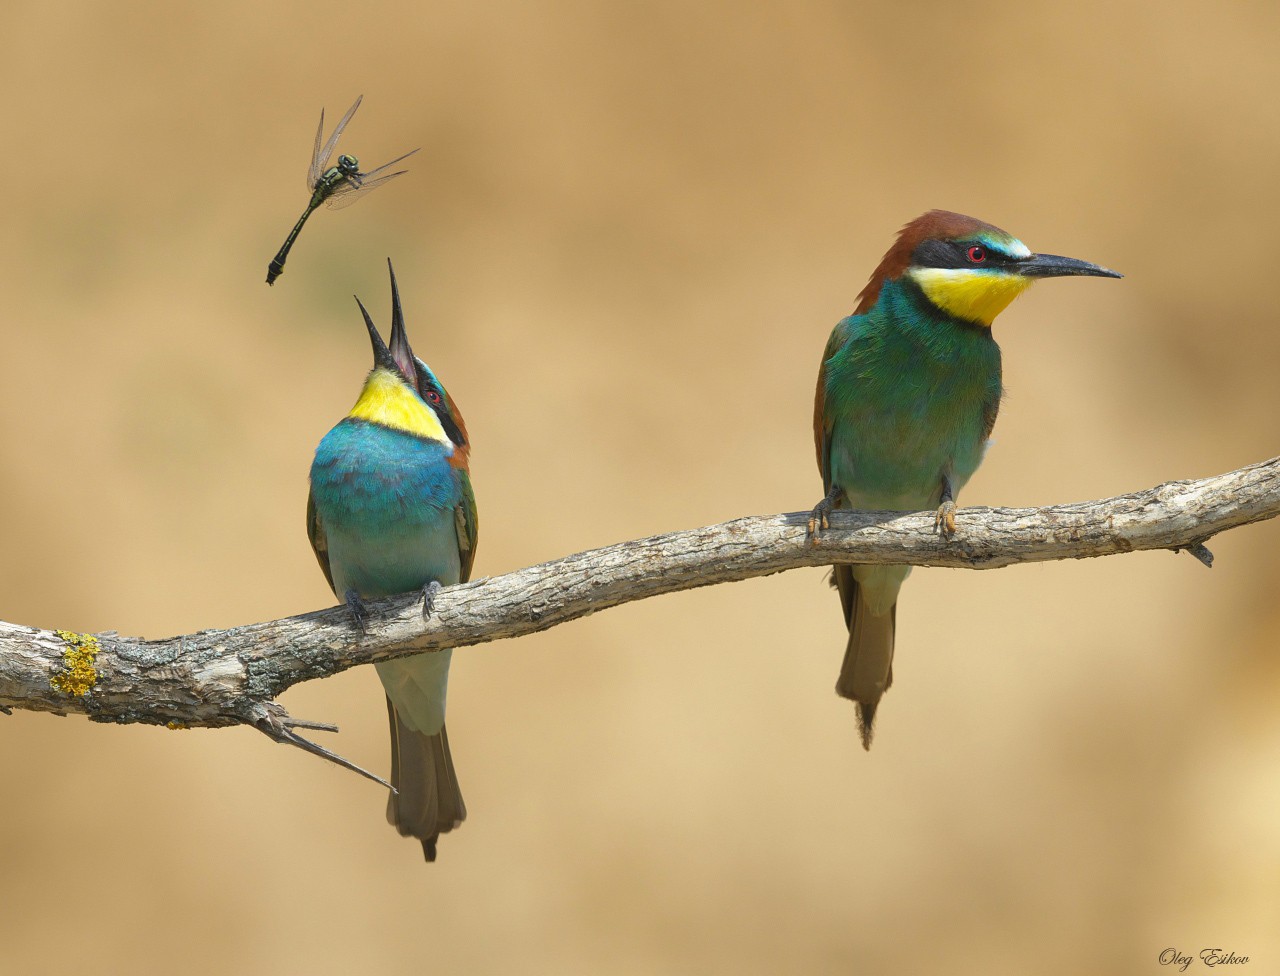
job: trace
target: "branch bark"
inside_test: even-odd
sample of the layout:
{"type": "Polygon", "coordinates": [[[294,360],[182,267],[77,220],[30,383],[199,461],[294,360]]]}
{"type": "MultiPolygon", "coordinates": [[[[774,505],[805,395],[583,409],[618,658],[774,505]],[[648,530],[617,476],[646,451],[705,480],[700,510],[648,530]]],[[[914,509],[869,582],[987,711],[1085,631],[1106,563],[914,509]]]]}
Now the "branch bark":
{"type": "Polygon", "coordinates": [[[1217,477],[1171,483],[1110,499],[1033,509],[971,508],[958,512],[959,533],[947,540],[934,533],[934,513],[835,512],[816,546],[806,538],[807,512],[754,517],[607,546],[499,576],[446,588],[438,595],[431,619],[423,621],[417,596],[407,595],[373,604],[366,634],[356,629],[344,607],[225,630],[209,630],[158,641],[113,634],[79,635],[0,622],[0,708],[84,714],[94,721],[208,728],[250,723],[280,741],[312,747],[291,730],[321,726],[293,721],[274,699],[297,682],[329,676],[353,666],[428,651],[526,635],[627,602],[682,590],[833,563],[894,564],[989,569],[1030,562],[1084,558],[1153,549],[1187,550],[1207,564],[1212,560],[1203,542],[1221,531],[1280,515],[1280,460],[1279,456],[1217,477]]]}

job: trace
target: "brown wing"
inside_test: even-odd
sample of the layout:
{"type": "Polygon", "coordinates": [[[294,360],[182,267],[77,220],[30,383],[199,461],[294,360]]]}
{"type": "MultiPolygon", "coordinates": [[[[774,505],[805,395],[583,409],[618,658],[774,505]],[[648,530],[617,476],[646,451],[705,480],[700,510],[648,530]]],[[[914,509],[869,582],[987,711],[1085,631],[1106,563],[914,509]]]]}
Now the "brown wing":
{"type": "Polygon", "coordinates": [[[309,490],[307,509],[307,526],[309,538],[319,564],[332,591],[334,587],[330,566],[327,540],[323,526],[317,514],[313,495],[309,490]]]}

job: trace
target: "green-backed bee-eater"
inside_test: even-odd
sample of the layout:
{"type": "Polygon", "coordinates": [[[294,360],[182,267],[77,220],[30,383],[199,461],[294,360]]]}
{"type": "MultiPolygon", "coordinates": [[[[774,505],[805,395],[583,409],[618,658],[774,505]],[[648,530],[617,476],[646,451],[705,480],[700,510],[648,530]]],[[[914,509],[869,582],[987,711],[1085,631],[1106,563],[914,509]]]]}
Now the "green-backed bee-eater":
{"type": "MultiPolygon", "coordinates": [[[[424,618],[430,614],[433,599],[441,587],[469,579],[477,543],[477,512],[468,470],[469,442],[461,414],[441,383],[409,346],[395,275],[391,269],[392,323],[389,343],[384,341],[363,305],[357,300],[372,343],[374,365],[351,412],[320,441],[311,470],[307,520],[312,547],[334,592],[347,603],[358,625],[364,626],[363,600],[422,590],[424,618]]],[[[465,809],[451,758],[445,727],[446,691],[451,652],[443,650],[376,664],[388,701],[391,737],[391,782],[395,790],[388,800],[387,819],[403,835],[420,839],[427,862],[435,860],[437,837],[465,820],[465,809]]]]}
{"type": "MultiPolygon", "coordinates": [[[[1080,260],[1031,252],[1025,245],[1001,229],[964,215],[935,209],[906,225],[863,289],[854,313],[836,324],[824,352],[816,389],[814,428],[818,462],[826,495],[812,513],[809,530],[816,544],[832,508],[908,511],[936,508],[936,528],[945,535],[955,532],[955,497],[980,464],[1002,400],[1001,355],[990,328],[996,315],[1038,278],[1079,275],[1121,278],[1116,272],[1080,260]]],[[[897,592],[910,572],[910,566],[845,566],[834,567],[833,582],[840,595],[849,636],[836,691],[856,703],[862,743],[869,750],[877,705],[892,681],[897,592]]]]}

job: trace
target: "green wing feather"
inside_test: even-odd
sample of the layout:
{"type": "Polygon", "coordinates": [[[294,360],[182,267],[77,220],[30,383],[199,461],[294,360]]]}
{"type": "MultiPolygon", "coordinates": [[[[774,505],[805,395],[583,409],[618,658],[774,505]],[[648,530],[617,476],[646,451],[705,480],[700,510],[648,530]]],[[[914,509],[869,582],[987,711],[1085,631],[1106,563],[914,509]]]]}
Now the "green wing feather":
{"type": "Polygon", "coordinates": [[[319,564],[332,591],[334,587],[330,565],[327,540],[323,526],[316,511],[313,494],[309,491],[307,509],[307,522],[308,536],[319,564]]]}
{"type": "Polygon", "coordinates": [[[814,418],[814,432],[817,460],[823,480],[824,494],[830,490],[830,442],[832,430],[832,421],[826,411],[826,387],[827,365],[848,339],[847,320],[841,320],[834,328],[825,347],[819,371],[815,395],[814,418]]]}
{"type": "Polygon", "coordinates": [[[1000,396],[991,397],[984,403],[982,416],[983,424],[983,437],[984,441],[989,439],[995,425],[1000,406],[1000,396]]]}
{"type": "MultiPolygon", "coordinates": [[[[822,474],[824,495],[830,491],[831,485],[830,447],[833,422],[826,411],[826,387],[827,365],[848,340],[847,320],[842,320],[834,327],[825,349],[819,371],[815,396],[814,421],[814,433],[818,465],[822,474]]],[[[857,585],[849,565],[838,565],[833,567],[831,582],[840,594],[846,626],[851,626],[857,585]]]]}
{"type": "Polygon", "coordinates": [[[460,558],[460,582],[465,582],[469,580],[471,573],[478,541],[478,516],[474,494],[468,472],[461,469],[458,473],[460,487],[462,492],[462,499],[454,511],[460,558]]]}

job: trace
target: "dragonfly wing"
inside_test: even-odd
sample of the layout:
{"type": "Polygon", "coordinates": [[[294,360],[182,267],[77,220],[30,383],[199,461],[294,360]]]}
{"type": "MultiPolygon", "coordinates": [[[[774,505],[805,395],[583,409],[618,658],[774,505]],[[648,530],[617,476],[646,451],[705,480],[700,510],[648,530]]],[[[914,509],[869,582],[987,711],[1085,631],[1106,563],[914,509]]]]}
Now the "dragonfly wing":
{"type": "MultiPolygon", "coordinates": [[[[313,160],[312,179],[309,188],[313,189],[321,176],[327,168],[329,160],[344,129],[362,102],[362,94],[347,111],[337,125],[329,139],[313,160]]],[[[317,135],[317,146],[321,135],[317,135]]]]}
{"type": "Polygon", "coordinates": [[[363,179],[360,185],[345,181],[326,198],[325,203],[331,209],[341,209],[347,207],[373,190],[399,175],[403,175],[408,170],[403,170],[381,176],[373,180],[363,179]]]}
{"type": "Polygon", "coordinates": [[[324,111],[322,107],[320,120],[315,139],[312,157],[307,176],[307,191],[313,191],[324,170],[324,163],[328,159],[321,160],[321,145],[324,122],[324,111]]]}
{"type": "Polygon", "coordinates": [[[361,180],[367,183],[372,179],[376,178],[384,171],[420,151],[420,147],[406,153],[375,169],[367,173],[360,173],[361,180]]]}

